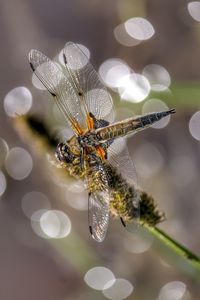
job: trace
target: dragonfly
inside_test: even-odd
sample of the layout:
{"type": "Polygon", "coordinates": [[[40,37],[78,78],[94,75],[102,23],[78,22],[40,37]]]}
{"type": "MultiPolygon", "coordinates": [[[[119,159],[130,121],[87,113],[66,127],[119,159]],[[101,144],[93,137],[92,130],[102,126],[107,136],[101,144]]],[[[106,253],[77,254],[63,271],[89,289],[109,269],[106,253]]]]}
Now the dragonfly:
{"type": "Polygon", "coordinates": [[[55,154],[56,158],[59,163],[68,173],[76,178],[82,180],[88,192],[88,216],[89,230],[93,238],[98,242],[102,242],[105,238],[108,227],[110,215],[114,217],[119,217],[125,227],[129,228],[129,224],[138,223],[140,212],[140,194],[137,188],[135,169],[126,144],[124,141],[127,136],[147,128],[161,119],[174,113],[175,109],[159,112],[151,113],[140,116],[134,116],[119,122],[114,122],[114,106],[112,98],[86,55],[78,45],[72,42],[68,42],[62,50],[60,63],[50,59],[40,51],[32,49],[29,54],[29,59],[30,65],[34,73],[51,95],[60,110],[64,115],[66,122],[73,131],[73,136],[69,139],[58,144],[55,154]],[[119,148],[122,148],[119,153],[119,148]]]}

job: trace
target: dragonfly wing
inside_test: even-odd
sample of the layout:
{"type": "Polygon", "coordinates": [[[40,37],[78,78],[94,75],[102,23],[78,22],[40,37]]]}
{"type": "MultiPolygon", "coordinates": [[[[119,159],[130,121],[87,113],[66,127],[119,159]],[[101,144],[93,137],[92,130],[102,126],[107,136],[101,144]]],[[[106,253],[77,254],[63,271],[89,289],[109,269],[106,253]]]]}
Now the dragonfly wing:
{"type": "Polygon", "coordinates": [[[95,240],[99,242],[103,241],[105,237],[107,231],[109,220],[109,204],[111,196],[107,171],[106,168],[101,159],[98,155],[89,155],[86,168],[86,174],[85,181],[89,192],[88,211],[88,219],[90,232],[95,240]]]}
{"type": "Polygon", "coordinates": [[[134,185],[134,187],[138,187],[138,181],[134,164],[130,156],[128,148],[126,143],[126,139],[124,138],[119,138],[115,140],[114,140],[112,144],[109,146],[107,156],[108,154],[108,160],[111,165],[114,166],[123,177],[130,185],[134,185]]]}
{"type": "Polygon", "coordinates": [[[35,74],[39,79],[48,91],[50,92],[59,108],[65,116],[71,126],[75,132],[80,134],[86,127],[86,122],[85,117],[82,112],[80,106],[80,98],[77,92],[74,88],[73,83],[65,75],[60,65],[57,63],[51,60],[45,55],[39,51],[32,49],[29,54],[29,58],[30,64],[35,74]]]}
{"type": "Polygon", "coordinates": [[[104,197],[104,193],[97,191],[98,192],[91,193],[89,194],[88,207],[88,215],[89,229],[92,236],[96,241],[101,242],[103,241],[106,235],[107,230],[109,221],[109,204],[105,201],[104,197]]]}
{"type": "Polygon", "coordinates": [[[101,82],[97,72],[95,70],[87,57],[77,45],[71,42],[68,42],[63,50],[63,58],[65,66],[63,67],[54,61],[51,60],[38,50],[30,50],[29,57],[30,64],[35,74],[53,97],[59,108],[64,114],[73,129],[79,134],[83,133],[87,129],[93,128],[91,119],[88,123],[89,114],[90,112],[98,119],[103,119],[111,122],[114,118],[113,100],[107,90],[101,82]]]}
{"type": "Polygon", "coordinates": [[[125,226],[127,230],[132,232],[136,230],[137,230],[140,214],[140,193],[138,187],[138,181],[136,173],[135,167],[129,153],[125,138],[120,138],[113,141],[113,142],[108,149],[108,160],[111,165],[115,168],[117,169],[118,173],[120,173],[127,183],[132,187],[134,191],[132,201],[132,203],[134,207],[134,217],[132,222],[126,222],[122,219],[121,219],[123,226],[125,226]]]}
{"type": "Polygon", "coordinates": [[[66,76],[69,77],[74,84],[74,86],[81,95],[80,99],[81,99],[80,103],[85,110],[85,113],[91,112],[97,119],[103,119],[112,122],[114,119],[114,111],[112,98],[105,87],[102,83],[97,72],[95,70],[88,58],[80,48],[78,45],[68,41],[63,50],[63,59],[66,66],[66,76]]]}

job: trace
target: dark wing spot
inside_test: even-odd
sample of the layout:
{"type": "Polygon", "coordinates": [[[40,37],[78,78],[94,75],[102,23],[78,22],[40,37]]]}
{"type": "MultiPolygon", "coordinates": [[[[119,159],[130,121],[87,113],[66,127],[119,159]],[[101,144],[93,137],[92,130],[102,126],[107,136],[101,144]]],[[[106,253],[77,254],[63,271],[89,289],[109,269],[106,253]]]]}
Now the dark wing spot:
{"type": "Polygon", "coordinates": [[[63,57],[65,65],[67,65],[67,59],[65,53],[63,53],[63,57]]]}
{"type": "Polygon", "coordinates": [[[34,71],[35,71],[35,69],[32,63],[30,62],[31,69],[34,71]]]}
{"type": "Polygon", "coordinates": [[[53,97],[56,97],[56,94],[52,92],[50,92],[53,97]]]}
{"type": "Polygon", "coordinates": [[[79,91],[78,94],[79,96],[83,96],[83,92],[79,91]]]}
{"type": "Polygon", "coordinates": [[[92,226],[89,226],[89,230],[91,235],[93,235],[92,226]]]}

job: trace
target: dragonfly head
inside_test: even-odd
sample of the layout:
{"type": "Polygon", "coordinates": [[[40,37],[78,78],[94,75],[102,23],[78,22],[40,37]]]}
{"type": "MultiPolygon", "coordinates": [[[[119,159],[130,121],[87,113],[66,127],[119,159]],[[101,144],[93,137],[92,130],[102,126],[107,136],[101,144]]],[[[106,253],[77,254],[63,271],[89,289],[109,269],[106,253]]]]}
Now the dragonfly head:
{"type": "Polygon", "coordinates": [[[59,143],[56,149],[55,155],[57,159],[61,162],[68,163],[72,163],[74,159],[74,155],[71,150],[69,145],[65,142],[60,142],[62,143],[59,143]]]}

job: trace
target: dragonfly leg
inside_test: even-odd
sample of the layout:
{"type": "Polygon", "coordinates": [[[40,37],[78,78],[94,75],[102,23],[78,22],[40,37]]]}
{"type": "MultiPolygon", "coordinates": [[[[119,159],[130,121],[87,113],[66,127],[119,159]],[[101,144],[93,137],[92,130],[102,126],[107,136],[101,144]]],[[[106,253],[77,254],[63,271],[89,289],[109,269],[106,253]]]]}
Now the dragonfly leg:
{"type": "Polygon", "coordinates": [[[124,218],[120,217],[120,220],[123,226],[126,228],[126,224],[123,219],[124,218]]]}
{"type": "Polygon", "coordinates": [[[84,159],[84,150],[85,149],[81,148],[80,161],[80,165],[82,169],[83,170],[84,170],[85,164],[86,163],[84,159]]]}

